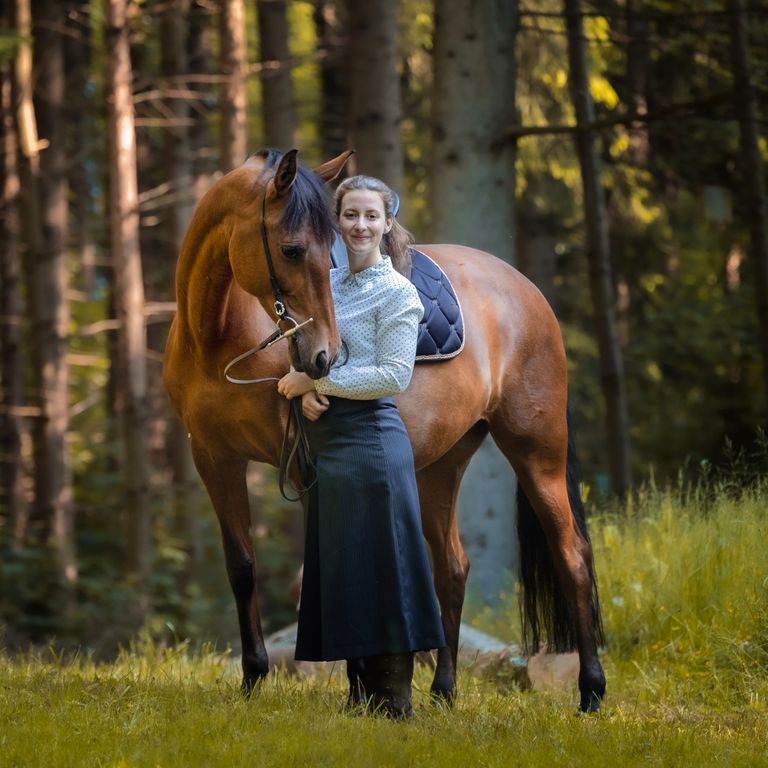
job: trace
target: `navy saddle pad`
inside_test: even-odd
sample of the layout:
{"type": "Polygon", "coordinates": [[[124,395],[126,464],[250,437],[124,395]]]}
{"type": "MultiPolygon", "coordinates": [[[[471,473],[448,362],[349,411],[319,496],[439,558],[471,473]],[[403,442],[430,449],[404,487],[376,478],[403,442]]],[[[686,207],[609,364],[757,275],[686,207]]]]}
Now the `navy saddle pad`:
{"type": "Polygon", "coordinates": [[[410,279],[417,289],[424,308],[424,314],[419,327],[416,356],[416,361],[433,361],[449,359],[459,354],[464,345],[464,325],[462,312],[457,296],[447,276],[438,265],[427,255],[414,249],[410,249],[412,265],[410,279]]]}

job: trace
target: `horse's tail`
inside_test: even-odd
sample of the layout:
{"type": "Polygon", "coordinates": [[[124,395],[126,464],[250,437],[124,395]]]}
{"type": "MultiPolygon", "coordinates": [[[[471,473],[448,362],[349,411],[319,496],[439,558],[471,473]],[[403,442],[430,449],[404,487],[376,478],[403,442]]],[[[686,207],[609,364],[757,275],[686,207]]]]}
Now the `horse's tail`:
{"type": "MultiPolygon", "coordinates": [[[[551,552],[543,528],[529,500],[518,482],[517,497],[517,525],[520,548],[520,578],[522,589],[522,643],[526,653],[536,653],[545,638],[550,652],[569,652],[576,648],[575,624],[568,600],[553,564],[551,552]]],[[[590,582],[590,607],[597,644],[604,644],[604,638],[596,578],[591,555],[591,545],[587,529],[585,511],[579,488],[580,477],[576,457],[570,414],[568,412],[568,436],[566,480],[571,512],[580,534],[590,546],[587,564],[590,582]]]]}

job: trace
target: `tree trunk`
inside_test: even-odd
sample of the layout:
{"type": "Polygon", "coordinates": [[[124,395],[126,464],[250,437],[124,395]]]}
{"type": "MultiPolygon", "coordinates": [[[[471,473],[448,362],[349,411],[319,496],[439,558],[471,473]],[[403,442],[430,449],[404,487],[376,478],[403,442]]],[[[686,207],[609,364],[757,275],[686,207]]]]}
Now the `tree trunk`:
{"type": "Polygon", "coordinates": [[[404,187],[404,162],[401,135],[402,110],[397,65],[396,34],[396,3],[391,0],[370,0],[364,3],[357,0],[348,0],[346,6],[348,19],[347,64],[349,95],[349,112],[348,121],[351,147],[357,150],[353,158],[355,171],[381,178],[393,189],[402,194],[404,187]]]}
{"type": "MultiPolygon", "coordinates": [[[[195,203],[192,186],[192,162],[189,137],[189,127],[186,123],[189,113],[187,100],[172,96],[166,99],[165,111],[171,118],[171,123],[164,132],[166,166],[172,201],[169,209],[168,232],[171,251],[169,262],[174,265],[182,240],[190,221],[195,203]]],[[[161,20],[161,65],[164,87],[171,91],[180,91],[186,88],[184,76],[188,69],[186,50],[184,0],[166,0],[161,20]]]]}
{"type": "Polygon", "coordinates": [[[263,131],[265,146],[286,150],[296,146],[296,122],[290,61],[289,39],[286,0],[257,0],[259,37],[260,43],[260,60],[264,68],[261,72],[263,131]]]}
{"type": "Polygon", "coordinates": [[[755,291],[763,367],[763,383],[765,398],[768,403],[768,201],[766,197],[765,170],[760,145],[760,133],[755,84],[752,77],[750,60],[746,9],[744,0],[728,0],[735,101],[740,131],[740,148],[746,207],[749,220],[749,227],[755,278],[755,291]]]}
{"type": "Polygon", "coordinates": [[[630,446],[624,372],[617,330],[614,289],[612,281],[607,217],[604,191],[600,183],[600,162],[596,148],[594,131],[587,127],[594,119],[594,106],[590,95],[586,45],[579,0],[563,0],[567,26],[570,90],[577,122],[576,145],[581,171],[585,210],[586,240],[590,289],[593,306],[601,369],[601,384],[606,408],[608,456],[612,490],[622,496],[631,484],[630,446]]]}
{"type": "Polygon", "coordinates": [[[517,3],[494,0],[467,3],[462,0],[435,0],[434,75],[432,129],[432,174],[431,185],[432,237],[434,241],[464,243],[490,252],[510,263],[514,263],[514,242],[515,154],[514,147],[500,140],[516,119],[514,104],[514,45],[517,22],[517,3]]]}
{"type": "Polygon", "coordinates": [[[46,521],[46,537],[55,555],[57,574],[62,584],[72,586],[78,580],[74,540],[74,512],[71,463],[66,441],[69,422],[69,404],[67,355],[69,315],[68,298],[67,229],[68,219],[65,134],[63,121],[64,85],[63,29],[65,22],[64,7],[55,0],[35,2],[34,27],[34,103],[40,140],[48,144],[40,155],[40,174],[37,187],[40,203],[41,227],[40,250],[35,254],[29,298],[34,323],[32,345],[35,388],[39,394],[40,415],[35,421],[33,431],[36,461],[35,470],[35,504],[39,517],[46,521]]]}
{"type": "MultiPolygon", "coordinates": [[[[189,114],[188,101],[177,98],[169,98],[166,110],[175,120],[165,131],[167,175],[171,187],[172,197],[168,219],[168,237],[171,274],[191,217],[195,203],[192,179],[192,155],[190,149],[190,127],[183,121],[189,114]]],[[[170,408],[166,397],[164,411],[168,426],[165,436],[167,454],[170,459],[175,515],[183,528],[187,552],[184,580],[187,584],[196,578],[202,566],[202,546],[200,521],[191,499],[196,477],[186,428],[170,408]]],[[[163,80],[167,87],[175,90],[185,88],[184,74],[188,69],[184,16],[184,0],[170,0],[165,7],[161,23],[163,80]]]]}
{"type": "MultiPolygon", "coordinates": [[[[27,513],[23,494],[21,453],[23,424],[20,413],[22,402],[21,316],[23,309],[21,299],[21,285],[19,196],[20,188],[17,139],[13,116],[12,85],[12,68],[5,65],[0,73],[0,94],[2,110],[2,168],[2,215],[0,219],[0,511],[0,547],[20,544],[25,535],[27,513]]],[[[4,14],[2,22],[7,28],[13,28],[10,21],[4,14]]]]}
{"type": "Polygon", "coordinates": [[[93,111],[88,87],[89,69],[91,62],[91,9],[87,3],[75,8],[71,8],[67,17],[67,34],[65,39],[66,85],[66,119],[68,131],[68,145],[73,148],[73,155],[70,159],[68,173],[69,184],[72,190],[75,246],[78,256],[80,285],[87,294],[91,294],[96,286],[96,245],[93,232],[93,190],[95,185],[89,170],[96,148],[93,144],[93,132],[90,127],[93,111]]]}
{"type": "MultiPolygon", "coordinates": [[[[108,52],[106,89],[108,106],[108,128],[110,151],[110,239],[115,281],[113,296],[119,326],[118,337],[121,378],[124,387],[121,416],[124,453],[123,460],[126,488],[125,506],[129,518],[127,555],[128,567],[145,587],[151,572],[152,556],[152,529],[149,502],[149,476],[146,447],[147,392],[143,278],[139,242],[139,218],[137,194],[137,167],[134,113],[132,97],[132,74],[126,18],[127,0],[105,0],[106,42],[108,52]]],[[[145,593],[142,607],[147,608],[145,593]]]]}
{"type": "Polygon", "coordinates": [[[348,148],[344,117],[347,112],[344,57],[344,48],[342,38],[342,24],[339,18],[337,2],[319,0],[315,6],[314,18],[318,48],[321,54],[320,68],[321,92],[320,137],[322,149],[322,157],[336,157],[348,148]]]}
{"type": "MultiPolygon", "coordinates": [[[[38,133],[33,101],[32,23],[31,19],[30,0],[16,0],[15,6],[17,31],[21,39],[14,65],[12,99],[15,109],[16,134],[18,138],[20,190],[19,205],[22,240],[22,274],[26,290],[25,319],[29,328],[34,328],[34,317],[31,305],[35,275],[34,265],[41,248],[40,204],[38,190],[40,166],[38,133]]],[[[30,505],[26,514],[17,519],[14,540],[17,547],[23,547],[31,541],[33,530],[37,538],[42,537],[43,522],[36,515],[36,506],[30,505]]],[[[36,408],[39,390],[37,382],[33,381],[35,388],[32,409],[36,408]]],[[[30,330],[27,335],[29,340],[33,334],[30,330]]],[[[33,344],[28,343],[28,347],[33,348],[33,344]]]]}
{"type": "MultiPolygon", "coordinates": [[[[500,140],[515,121],[515,71],[514,58],[517,23],[517,2],[495,0],[481,0],[470,4],[460,0],[435,0],[435,12],[431,198],[432,242],[456,242],[484,249],[513,264],[514,256],[515,146],[500,140]]],[[[473,563],[468,587],[489,602],[495,600],[505,585],[505,572],[513,570],[517,557],[514,532],[515,478],[507,462],[489,438],[474,458],[463,481],[458,503],[463,545],[473,563]]]]}
{"type": "Polygon", "coordinates": [[[241,165],[247,158],[247,134],[246,113],[247,91],[247,43],[244,0],[221,0],[220,34],[221,72],[226,79],[221,89],[220,100],[221,125],[220,142],[220,158],[221,168],[225,173],[241,165]]]}
{"type": "Polygon", "coordinates": [[[208,119],[210,109],[208,105],[211,101],[208,85],[202,84],[196,80],[209,74],[211,58],[211,14],[208,0],[190,0],[187,47],[188,68],[194,88],[199,94],[199,98],[190,105],[191,124],[189,134],[193,181],[192,181],[194,201],[197,202],[209,188],[212,182],[212,175],[217,163],[212,152],[208,119]]]}
{"type": "MultiPolygon", "coordinates": [[[[645,15],[644,0],[627,0],[626,9],[627,37],[627,82],[630,112],[643,116],[647,114],[646,77],[648,62],[648,27],[645,15]]],[[[635,166],[645,168],[648,160],[649,148],[648,124],[644,122],[636,122],[629,127],[630,147],[630,158],[635,166]]]]}
{"type": "Polygon", "coordinates": [[[527,228],[523,232],[523,222],[519,223],[516,241],[518,268],[529,279],[535,284],[557,313],[556,299],[555,280],[557,273],[557,258],[556,251],[557,241],[556,230],[554,226],[544,227],[542,223],[534,220],[527,222],[527,228]]]}

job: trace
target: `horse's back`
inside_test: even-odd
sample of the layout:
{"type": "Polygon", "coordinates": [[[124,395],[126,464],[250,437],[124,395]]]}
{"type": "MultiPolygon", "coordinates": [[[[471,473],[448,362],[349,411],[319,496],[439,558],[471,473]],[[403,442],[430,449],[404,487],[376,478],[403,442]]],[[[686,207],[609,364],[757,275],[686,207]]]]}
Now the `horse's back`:
{"type": "MultiPolygon", "coordinates": [[[[449,244],[426,244],[414,246],[438,263],[448,276],[458,296],[468,333],[473,329],[489,342],[502,338],[510,343],[523,345],[552,343],[554,353],[558,358],[562,353],[559,324],[547,300],[535,285],[517,269],[492,254],[466,246],[449,244]]],[[[498,351],[508,359],[515,356],[514,350],[508,348],[498,351]]]]}
{"type": "Polygon", "coordinates": [[[460,303],[465,333],[465,346],[459,355],[446,361],[417,364],[410,387],[397,401],[411,434],[418,467],[429,465],[448,450],[479,421],[493,422],[503,412],[504,418],[521,426],[530,418],[530,404],[534,401],[564,414],[564,384],[567,380],[567,369],[559,326],[549,305],[536,286],[516,269],[491,254],[461,245],[426,244],[413,246],[438,263],[450,279],[460,303]]]}

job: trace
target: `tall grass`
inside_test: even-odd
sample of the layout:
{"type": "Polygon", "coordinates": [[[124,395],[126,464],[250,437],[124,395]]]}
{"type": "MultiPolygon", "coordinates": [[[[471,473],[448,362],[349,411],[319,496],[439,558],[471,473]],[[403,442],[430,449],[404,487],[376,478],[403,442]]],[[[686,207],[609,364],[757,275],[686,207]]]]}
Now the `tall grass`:
{"type": "MultiPolygon", "coordinates": [[[[594,510],[589,520],[607,639],[603,658],[609,674],[609,694],[614,697],[618,686],[630,697],[653,700],[666,685],[666,695],[679,700],[706,702],[716,697],[720,703],[737,705],[748,701],[768,702],[768,484],[758,483],[744,489],[730,483],[706,484],[666,491],[649,485],[620,508],[611,512],[594,510]]],[[[517,595],[503,595],[501,608],[469,609],[471,623],[512,643],[520,640],[517,595]]]]}
{"type": "Polygon", "coordinates": [[[621,514],[603,515],[596,520],[592,533],[609,644],[607,651],[618,668],[627,663],[644,675],[651,690],[660,684],[659,679],[671,678],[687,698],[717,696],[721,703],[768,699],[768,493],[765,486],[739,491],[721,485],[713,491],[703,486],[688,492],[647,489],[621,514]]]}
{"type": "MultiPolygon", "coordinates": [[[[723,765],[768,766],[765,744],[768,722],[768,567],[766,489],[669,492],[650,487],[619,511],[592,515],[591,528],[609,641],[602,655],[608,678],[608,698],[599,716],[575,717],[576,689],[526,693],[461,669],[458,702],[453,709],[433,705],[429,698],[430,670],[417,668],[414,721],[405,724],[344,713],[345,679],[333,665],[312,680],[272,675],[249,701],[240,696],[238,660],[209,648],[193,654],[187,642],[167,649],[141,638],[112,664],[98,664],[87,658],[61,659],[53,651],[13,658],[0,656],[0,767],[9,766],[423,766],[723,765]]],[[[500,610],[477,612],[474,622],[514,640],[517,609],[510,598],[500,610]]]]}

